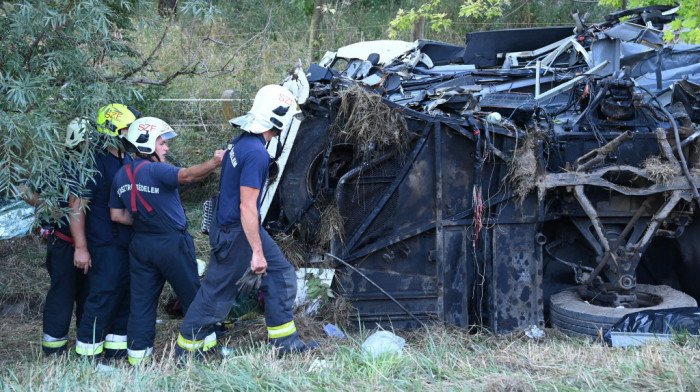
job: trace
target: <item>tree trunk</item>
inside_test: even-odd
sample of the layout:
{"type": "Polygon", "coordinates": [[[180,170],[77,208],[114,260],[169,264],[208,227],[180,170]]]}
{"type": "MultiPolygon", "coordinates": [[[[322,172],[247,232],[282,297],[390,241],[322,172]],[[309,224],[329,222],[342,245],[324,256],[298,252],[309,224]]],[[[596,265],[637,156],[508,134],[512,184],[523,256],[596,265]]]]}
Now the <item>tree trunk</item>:
{"type": "Polygon", "coordinates": [[[411,35],[411,40],[414,41],[425,38],[424,37],[425,21],[425,17],[421,16],[418,21],[415,22],[411,35]]]}
{"type": "Polygon", "coordinates": [[[308,64],[314,63],[319,60],[320,40],[320,28],[323,16],[322,9],[325,0],[314,0],[314,6],[311,18],[309,40],[309,51],[308,64]]]}

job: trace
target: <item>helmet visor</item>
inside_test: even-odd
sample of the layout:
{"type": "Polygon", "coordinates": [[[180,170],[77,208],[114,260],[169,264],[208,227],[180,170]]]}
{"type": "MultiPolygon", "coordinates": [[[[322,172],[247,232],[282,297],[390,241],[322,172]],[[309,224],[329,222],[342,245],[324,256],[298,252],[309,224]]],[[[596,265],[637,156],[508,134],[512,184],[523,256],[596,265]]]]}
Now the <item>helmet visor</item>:
{"type": "Polygon", "coordinates": [[[231,119],[229,122],[233,125],[237,125],[242,129],[249,132],[259,134],[271,129],[276,128],[274,124],[268,119],[263,117],[262,115],[249,112],[245,115],[231,119]]]}
{"type": "Polygon", "coordinates": [[[171,130],[172,131],[169,131],[160,135],[163,139],[168,140],[169,140],[179,135],[175,132],[171,130]]]}

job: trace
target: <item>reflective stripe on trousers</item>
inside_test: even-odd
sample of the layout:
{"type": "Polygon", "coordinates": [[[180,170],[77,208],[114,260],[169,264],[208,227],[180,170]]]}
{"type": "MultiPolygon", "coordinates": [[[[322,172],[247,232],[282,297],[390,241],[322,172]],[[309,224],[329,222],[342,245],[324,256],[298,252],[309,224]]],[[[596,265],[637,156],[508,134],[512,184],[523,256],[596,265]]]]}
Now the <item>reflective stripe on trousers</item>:
{"type": "Polygon", "coordinates": [[[107,350],[123,350],[127,349],[127,336],[125,335],[108,334],[105,339],[104,348],[107,350]]]}
{"type": "Polygon", "coordinates": [[[207,335],[204,339],[195,341],[189,340],[185,338],[179,333],[177,341],[178,346],[186,350],[190,351],[194,351],[199,350],[206,351],[216,346],[216,333],[212,333],[207,335]]]}
{"type": "Polygon", "coordinates": [[[129,363],[133,365],[137,365],[141,363],[146,363],[149,361],[152,354],[153,348],[149,346],[149,348],[142,350],[130,350],[132,349],[127,350],[129,363]]]}
{"type": "Polygon", "coordinates": [[[104,346],[104,342],[94,343],[87,343],[79,341],[76,341],[76,354],[83,356],[92,356],[102,354],[104,346]]]}
{"type": "Polygon", "coordinates": [[[45,333],[44,332],[42,339],[42,346],[48,348],[58,348],[63,347],[67,345],[67,336],[65,336],[61,338],[55,338],[45,333]]]}
{"type": "Polygon", "coordinates": [[[290,322],[279,326],[273,327],[267,327],[268,333],[269,338],[280,338],[288,336],[296,332],[294,320],[290,322]]]}

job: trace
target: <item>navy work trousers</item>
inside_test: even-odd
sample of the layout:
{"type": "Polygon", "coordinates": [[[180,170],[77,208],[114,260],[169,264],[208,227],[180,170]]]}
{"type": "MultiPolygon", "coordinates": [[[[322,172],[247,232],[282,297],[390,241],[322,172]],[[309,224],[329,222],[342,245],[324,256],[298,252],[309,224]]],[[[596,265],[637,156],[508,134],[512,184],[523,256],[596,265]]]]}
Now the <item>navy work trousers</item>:
{"type": "MultiPolygon", "coordinates": [[[[80,343],[98,344],[104,340],[107,334],[126,335],[127,324],[129,313],[129,259],[128,250],[124,247],[112,244],[106,246],[88,247],[93,265],[88,271],[89,293],[84,307],[82,319],[78,331],[77,338],[80,343]]],[[[93,353],[98,354],[101,349],[93,353]]]]}
{"type": "MultiPolygon", "coordinates": [[[[235,283],[249,269],[252,256],[252,251],[241,225],[220,226],[213,221],[210,233],[211,255],[209,265],[200,290],[185,317],[180,329],[180,335],[187,341],[196,342],[204,339],[213,332],[212,325],[226,317],[237,295],[237,287],[235,283]]],[[[259,231],[265,257],[268,264],[266,277],[262,279],[261,286],[265,303],[265,317],[268,328],[280,326],[293,321],[293,305],[296,294],[296,276],[294,268],[286,259],[274,241],[261,226],[259,231]]]]}
{"type": "Polygon", "coordinates": [[[186,230],[178,231],[172,230],[165,232],[142,232],[137,230],[148,228],[135,222],[134,227],[136,231],[130,245],[131,293],[132,298],[128,329],[128,344],[130,360],[134,354],[138,358],[144,358],[149,355],[154,343],[158,300],[166,280],[170,283],[178,297],[185,313],[187,312],[200,286],[193,240],[190,234],[186,230]],[[149,352],[135,354],[138,350],[149,352]]]}
{"type": "Polygon", "coordinates": [[[87,281],[83,271],[73,266],[74,250],[71,243],[50,235],[47,245],[46,267],[50,278],[50,287],[46,297],[43,312],[43,324],[44,342],[42,346],[45,352],[52,352],[58,349],[64,349],[73,313],[75,306],[76,328],[79,327],[84,304],[87,296],[87,281]]]}

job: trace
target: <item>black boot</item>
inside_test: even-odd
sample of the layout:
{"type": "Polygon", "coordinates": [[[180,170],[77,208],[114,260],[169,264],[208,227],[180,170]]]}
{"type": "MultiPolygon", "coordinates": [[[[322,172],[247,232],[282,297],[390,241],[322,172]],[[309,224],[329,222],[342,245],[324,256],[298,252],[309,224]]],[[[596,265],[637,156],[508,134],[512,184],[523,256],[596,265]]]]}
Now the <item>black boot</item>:
{"type": "Polygon", "coordinates": [[[312,350],[318,347],[320,345],[315,341],[311,341],[307,343],[302,342],[297,332],[295,332],[290,335],[280,338],[271,338],[270,342],[274,347],[278,348],[278,355],[281,356],[285,355],[289,353],[300,353],[312,350]]]}
{"type": "Polygon", "coordinates": [[[104,352],[104,358],[109,360],[113,360],[114,361],[127,359],[127,350],[125,349],[105,349],[104,352]]]}

